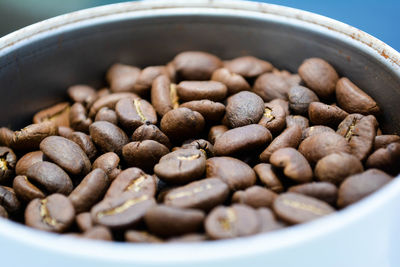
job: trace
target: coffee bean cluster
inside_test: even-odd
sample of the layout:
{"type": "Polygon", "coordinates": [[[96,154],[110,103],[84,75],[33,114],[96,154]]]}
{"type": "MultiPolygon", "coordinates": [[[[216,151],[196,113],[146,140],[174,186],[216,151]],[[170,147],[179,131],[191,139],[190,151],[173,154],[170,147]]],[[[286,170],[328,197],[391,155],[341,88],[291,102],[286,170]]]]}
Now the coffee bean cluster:
{"type": "Polygon", "coordinates": [[[98,90],[86,85],[76,85],[68,88],[69,102],[60,103],[40,111],[34,115],[32,124],[18,131],[0,128],[0,216],[22,223],[34,228],[84,238],[133,242],[190,242],[241,237],[275,230],[316,219],[346,207],[384,186],[400,171],[400,136],[382,134],[377,120],[381,111],[376,102],[346,77],[341,78],[329,63],[319,58],[308,58],[298,67],[298,75],[275,68],[270,62],[246,55],[226,62],[207,52],[189,51],[179,54],[165,66],[152,66],[141,69],[131,65],[115,64],[109,68],[106,75],[108,87],[98,90]]]}

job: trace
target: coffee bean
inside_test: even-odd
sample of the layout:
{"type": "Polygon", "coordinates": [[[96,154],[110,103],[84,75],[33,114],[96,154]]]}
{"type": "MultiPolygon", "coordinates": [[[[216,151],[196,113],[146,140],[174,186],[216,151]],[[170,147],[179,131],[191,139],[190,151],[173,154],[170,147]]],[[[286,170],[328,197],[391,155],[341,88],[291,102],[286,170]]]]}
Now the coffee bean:
{"type": "Polygon", "coordinates": [[[168,148],[170,148],[171,144],[168,137],[155,125],[151,124],[147,121],[146,123],[142,125],[135,130],[132,135],[132,141],[137,141],[152,140],[156,141],[161,144],[162,144],[168,148]]]}
{"type": "Polygon", "coordinates": [[[274,168],[271,164],[261,163],[260,163],[253,168],[257,176],[265,187],[276,193],[280,193],[284,191],[284,188],[274,168]]]}
{"type": "Polygon", "coordinates": [[[200,113],[191,110],[187,108],[178,108],[170,111],[165,114],[162,119],[160,125],[162,130],[170,139],[177,140],[181,140],[184,138],[189,138],[195,136],[203,130],[205,122],[203,117],[200,113]]]}
{"type": "Polygon", "coordinates": [[[217,57],[211,54],[205,52],[195,51],[187,51],[178,54],[174,59],[173,62],[177,74],[180,79],[185,80],[208,80],[211,76],[214,71],[222,66],[221,60],[217,57]]]}
{"type": "Polygon", "coordinates": [[[69,97],[73,102],[77,102],[83,104],[84,106],[89,107],[97,98],[97,94],[95,89],[89,86],[85,85],[76,85],[69,87],[67,91],[69,97]]]}
{"type": "Polygon", "coordinates": [[[88,118],[87,115],[85,107],[80,103],[76,103],[71,106],[71,107],[69,115],[70,125],[75,131],[88,132],[89,127],[92,122],[92,119],[88,118]]]}
{"type": "Polygon", "coordinates": [[[196,101],[192,101],[184,103],[179,107],[183,107],[191,109],[191,110],[199,112],[204,118],[206,122],[215,122],[220,121],[223,116],[225,112],[225,107],[222,103],[215,102],[208,100],[194,100],[196,101]]]}
{"type": "Polygon", "coordinates": [[[374,151],[378,150],[378,149],[387,147],[390,144],[396,142],[400,142],[400,136],[396,135],[378,135],[375,137],[374,146],[374,151]]]}
{"type": "Polygon", "coordinates": [[[186,102],[196,100],[201,100],[205,99],[218,102],[224,100],[227,94],[227,87],[222,83],[215,81],[182,81],[176,87],[179,98],[181,101],[186,102]]]}
{"type": "Polygon", "coordinates": [[[172,242],[175,243],[189,243],[205,241],[209,238],[205,235],[203,234],[193,233],[191,234],[187,234],[177,237],[170,238],[166,241],[170,243],[172,242]]]}
{"type": "Polygon", "coordinates": [[[367,157],[372,150],[378,124],[374,116],[370,115],[366,116],[365,117],[359,114],[352,114],[346,117],[346,118],[338,127],[337,133],[345,137],[351,149],[351,153],[355,156],[362,161],[367,158],[367,157]]]}
{"type": "Polygon", "coordinates": [[[135,193],[127,192],[115,197],[106,198],[94,206],[91,210],[91,215],[94,223],[109,227],[113,229],[122,228],[127,228],[132,226],[139,222],[150,208],[156,204],[155,200],[149,195],[137,192],[135,193]]]}
{"type": "Polygon", "coordinates": [[[46,121],[51,121],[57,126],[64,126],[69,127],[69,116],[70,106],[68,102],[62,102],[46,109],[40,111],[34,115],[33,119],[33,123],[40,123],[46,121]]]}
{"type": "Polygon", "coordinates": [[[113,152],[109,152],[100,156],[94,161],[92,166],[92,170],[99,168],[103,170],[106,173],[110,180],[114,180],[121,171],[120,167],[119,166],[120,159],[119,159],[118,155],[113,152]]]}
{"type": "Polygon", "coordinates": [[[104,121],[98,121],[90,125],[89,129],[91,138],[96,145],[104,152],[114,152],[119,155],[122,153],[122,147],[127,144],[129,140],[126,134],[123,130],[111,123],[104,121]]]}
{"type": "Polygon", "coordinates": [[[164,199],[164,203],[169,206],[177,207],[182,208],[186,208],[201,209],[205,211],[208,211],[218,205],[222,204],[227,198],[229,193],[229,189],[227,185],[218,178],[209,178],[193,182],[192,182],[184,186],[178,187],[170,190],[165,194],[164,199]]]}
{"type": "Polygon", "coordinates": [[[177,93],[176,84],[172,83],[168,77],[164,75],[161,75],[154,80],[152,85],[151,92],[151,102],[153,106],[156,111],[160,116],[164,116],[167,112],[171,110],[179,107],[179,98],[177,93]]]}
{"type": "Polygon", "coordinates": [[[19,175],[14,178],[13,183],[13,188],[18,198],[19,199],[27,203],[36,198],[45,198],[45,193],[40,189],[29,181],[26,175],[19,175]]]}
{"type": "Polygon", "coordinates": [[[227,124],[230,128],[234,128],[252,124],[258,123],[263,115],[264,111],[264,103],[262,99],[254,93],[246,91],[243,91],[231,96],[227,100],[226,112],[225,116],[226,118],[227,124]]]}
{"type": "Polygon", "coordinates": [[[311,136],[326,132],[329,132],[334,133],[335,131],[331,128],[326,126],[320,125],[316,125],[307,128],[303,130],[302,136],[302,140],[303,140],[311,136]]]}
{"type": "Polygon", "coordinates": [[[227,157],[214,157],[207,160],[206,165],[206,177],[218,177],[229,186],[230,190],[234,191],[239,190],[243,190],[255,184],[256,180],[256,176],[254,172],[249,165],[235,158],[227,157]]]}
{"type": "Polygon", "coordinates": [[[261,229],[260,232],[264,232],[263,233],[281,229],[285,227],[285,226],[282,222],[278,222],[275,217],[275,216],[272,211],[268,208],[263,207],[256,210],[258,216],[260,220],[261,229]]]}
{"type": "Polygon", "coordinates": [[[106,193],[105,197],[110,198],[117,197],[126,192],[139,193],[147,194],[151,197],[154,197],[156,192],[157,186],[155,177],[144,173],[141,169],[133,167],[126,169],[119,174],[114,180],[106,193]]]}
{"type": "Polygon", "coordinates": [[[288,147],[297,148],[299,145],[301,141],[302,132],[300,127],[298,125],[294,125],[294,126],[287,128],[269,144],[267,148],[260,154],[259,158],[261,162],[269,162],[270,157],[272,153],[281,148],[288,147]]]}
{"type": "MultiPolygon", "coordinates": [[[[153,82],[158,76],[163,75],[167,75],[168,77],[168,74],[167,70],[165,66],[150,66],[145,68],[144,68],[140,73],[134,87],[135,91],[134,92],[140,95],[146,95],[151,87],[153,82]]],[[[171,79],[174,77],[169,77],[171,79]]]]}
{"type": "Polygon", "coordinates": [[[210,158],[214,156],[215,154],[214,146],[208,141],[203,139],[197,139],[199,140],[195,140],[188,144],[183,145],[182,148],[186,149],[188,148],[192,148],[197,149],[203,152],[207,158],[210,158]]]}
{"type": "Polygon", "coordinates": [[[134,86],[138,78],[140,71],[140,69],[134,66],[117,63],[111,66],[108,70],[106,76],[107,81],[110,85],[110,88],[113,93],[122,92],[134,92],[134,86]]]}
{"type": "Polygon", "coordinates": [[[241,75],[234,73],[230,71],[226,68],[222,68],[215,70],[212,75],[211,80],[220,82],[226,85],[226,86],[228,90],[228,95],[236,94],[237,93],[241,91],[248,91],[250,90],[250,86],[248,82],[241,75]]]}
{"type": "Polygon", "coordinates": [[[82,233],[81,237],[84,238],[92,239],[97,240],[112,241],[113,239],[111,231],[106,227],[102,226],[95,226],[82,233]]]}
{"type": "Polygon", "coordinates": [[[313,177],[313,173],[311,168],[306,159],[302,154],[295,149],[290,147],[282,148],[277,150],[271,154],[270,161],[272,165],[278,168],[283,168],[284,175],[289,178],[297,182],[302,183],[311,182],[313,177]]]}
{"type": "Polygon", "coordinates": [[[358,113],[366,115],[377,115],[380,111],[380,110],[376,102],[368,95],[364,92],[347,78],[343,77],[337,82],[336,87],[336,98],[339,106],[345,110],[350,113],[358,113]]]}
{"type": "Polygon", "coordinates": [[[60,136],[68,139],[69,137],[74,131],[72,128],[63,126],[58,126],[58,135],[60,136]]]}
{"type": "Polygon", "coordinates": [[[304,184],[290,187],[287,192],[290,192],[297,193],[309,196],[326,202],[331,205],[335,205],[337,198],[338,190],[336,186],[330,183],[326,182],[312,182],[310,183],[304,184]]]}
{"type": "Polygon", "coordinates": [[[118,101],[115,108],[119,123],[126,129],[129,131],[134,131],[134,130],[148,121],[152,124],[157,124],[157,116],[155,111],[149,102],[143,99],[136,98],[134,99],[126,99],[126,98],[118,101]]]}
{"type": "Polygon", "coordinates": [[[143,140],[145,141],[131,142],[125,145],[122,150],[122,155],[124,159],[128,166],[135,166],[148,171],[152,170],[155,164],[159,162],[160,158],[169,153],[169,149],[165,146],[153,140],[143,140]]]}
{"type": "Polygon", "coordinates": [[[103,88],[97,91],[97,96],[96,100],[103,97],[111,94],[111,91],[107,88],[103,88]]]}
{"type": "Polygon", "coordinates": [[[36,124],[31,124],[24,128],[19,131],[14,132],[13,139],[10,145],[15,150],[37,150],[42,140],[49,136],[58,135],[57,129],[58,130],[57,126],[51,121],[46,121],[36,124]]]}
{"type": "Polygon", "coordinates": [[[309,107],[310,103],[314,102],[318,102],[319,100],[318,96],[311,90],[306,87],[298,85],[291,88],[290,89],[288,93],[288,98],[290,107],[294,112],[294,113],[302,115],[307,114],[309,107]]]}
{"type": "Polygon", "coordinates": [[[90,210],[90,208],[102,198],[106,191],[110,183],[110,181],[105,172],[101,169],[95,169],[88,174],[87,174],[77,187],[72,191],[68,197],[73,205],[77,214],[83,212],[90,210]]]}
{"type": "Polygon", "coordinates": [[[324,202],[315,198],[296,193],[289,192],[281,194],[276,198],[273,204],[273,209],[276,215],[282,220],[290,224],[295,224],[307,222],[321,217],[333,213],[335,210],[331,206],[324,202]]]}
{"type": "Polygon", "coordinates": [[[270,207],[272,204],[277,194],[270,190],[266,188],[259,186],[252,186],[243,191],[240,190],[235,192],[232,197],[232,203],[236,203],[245,204],[254,208],[266,207],[270,207]]]}
{"type": "Polygon", "coordinates": [[[103,96],[98,98],[93,104],[90,108],[89,112],[89,116],[90,118],[94,118],[97,113],[101,108],[106,107],[110,108],[111,109],[115,109],[115,106],[119,100],[124,99],[131,99],[131,100],[140,98],[136,94],[129,92],[122,92],[118,93],[115,93],[103,96]]]}
{"type": "Polygon", "coordinates": [[[202,227],[205,216],[204,212],[199,210],[191,209],[185,209],[163,205],[159,205],[153,207],[148,210],[144,218],[149,231],[159,236],[165,237],[176,236],[199,231],[202,227]]]}
{"type": "Polygon", "coordinates": [[[148,232],[143,231],[127,230],[124,235],[125,239],[125,241],[135,243],[159,243],[163,242],[161,239],[155,236],[148,233],[148,232]]]}
{"type": "Polygon", "coordinates": [[[377,150],[369,156],[366,162],[366,168],[378,168],[390,174],[396,175],[400,172],[400,167],[397,163],[399,162],[400,158],[400,143],[397,142],[389,144],[386,148],[381,148],[377,150]]]}
{"type": "Polygon", "coordinates": [[[58,136],[51,136],[44,139],[40,144],[40,148],[44,155],[61,167],[66,171],[72,175],[85,175],[89,172],[91,168],[91,164],[87,156],[80,146],[74,142],[65,138],[58,136]]]}
{"type": "Polygon", "coordinates": [[[28,179],[41,188],[45,189],[49,193],[58,193],[62,194],[67,195],[73,190],[73,185],[71,180],[67,173],[57,165],[53,163],[44,161],[42,162],[38,162],[29,167],[27,170],[26,177],[27,175],[28,179]]]}
{"type": "Polygon", "coordinates": [[[308,58],[302,63],[298,69],[298,73],[307,86],[316,93],[319,97],[324,98],[329,98],[334,94],[335,90],[336,83],[339,78],[337,73],[333,67],[326,61],[320,58],[308,58]]]}
{"type": "Polygon", "coordinates": [[[82,212],[84,213],[77,214],[75,218],[76,223],[79,229],[83,232],[84,232],[92,228],[93,227],[93,223],[90,212],[82,212]]]}
{"type": "Polygon", "coordinates": [[[162,157],[159,162],[154,168],[154,173],[163,181],[176,184],[180,184],[190,182],[199,178],[203,175],[205,170],[206,160],[205,156],[200,150],[194,149],[180,149],[170,153],[162,157]]]}
{"type": "Polygon", "coordinates": [[[0,205],[0,218],[4,218],[6,219],[8,218],[8,214],[6,210],[3,206],[0,205]]]}
{"type": "Polygon", "coordinates": [[[329,105],[319,102],[312,102],[309,106],[308,112],[311,123],[315,125],[324,125],[336,128],[349,114],[343,110],[336,106],[329,105]]]}
{"type": "Polygon", "coordinates": [[[326,132],[311,136],[307,138],[301,142],[298,151],[303,154],[308,161],[311,165],[315,165],[320,159],[330,154],[343,152],[347,153],[351,153],[351,149],[349,145],[344,137],[338,134],[329,132],[326,132]]]}
{"type": "Polygon", "coordinates": [[[4,184],[11,180],[11,176],[12,177],[14,173],[14,169],[16,168],[17,158],[15,154],[10,148],[6,147],[0,147],[0,184],[4,184]]]}
{"type": "Polygon", "coordinates": [[[338,193],[338,198],[337,205],[341,208],[347,207],[347,206],[356,202],[371,194],[391,181],[392,177],[388,175],[384,172],[377,169],[370,169],[362,173],[350,176],[340,185],[338,193]]]}
{"type": "Polygon", "coordinates": [[[241,204],[235,204],[229,207],[219,206],[215,208],[210,212],[205,221],[205,229],[208,236],[212,239],[222,239],[239,237],[251,235],[259,232],[261,227],[257,212],[253,209],[245,205],[241,204]]]}
{"type": "Polygon", "coordinates": [[[74,220],[75,214],[74,208],[72,204],[68,198],[63,195],[59,194],[53,194],[43,199],[35,199],[30,202],[27,207],[25,211],[25,223],[29,226],[38,229],[51,232],[56,232],[60,233],[66,231],[72,224],[74,220]]]}
{"type": "Polygon", "coordinates": [[[351,175],[363,172],[364,169],[361,161],[354,156],[347,153],[340,152],[328,155],[324,157],[318,161],[315,167],[315,175],[318,179],[318,180],[332,183],[338,185],[346,178],[351,175]]]}
{"type": "Polygon", "coordinates": [[[286,127],[289,128],[295,125],[299,125],[303,132],[306,128],[310,127],[309,126],[309,121],[307,118],[300,115],[290,115],[286,117],[286,127]]]}
{"type": "Polygon", "coordinates": [[[273,73],[266,73],[258,77],[254,84],[253,88],[253,92],[260,96],[265,102],[267,102],[277,98],[288,100],[288,95],[290,88],[296,84],[289,80],[287,76],[279,72],[273,73]]]}
{"type": "Polygon", "coordinates": [[[85,153],[90,160],[94,159],[97,153],[97,150],[90,136],[84,133],[80,132],[74,132],[70,135],[69,139],[79,145],[80,147],[85,153]]]}
{"type": "Polygon", "coordinates": [[[5,127],[1,127],[0,130],[0,144],[1,146],[5,146],[9,147],[12,142],[13,137],[14,133],[13,131],[5,127]]]}
{"type": "Polygon", "coordinates": [[[225,125],[217,125],[212,127],[211,127],[208,135],[208,139],[213,145],[218,137],[219,138],[223,133],[224,133],[229,130],[225,125]]]}
{"type": "Polygon", "coordinates": [[[216,155],[231,155],[244,152],[249,152],[259,148],[263,147],[272,140],[272,136],[269,131],[269,130],[262,126],[257,124],[246,125],[248,126],[238,127],[227,131],[217,138],[214,146],[216,155]]]}
{"type": "Polygon", "coordinates": [[[102,107],[97,113],[95,117],[95,121],[107,121],[113,124],[117,125],[118,123],[118,119],[117,115],[115,111],[107,107],[102,107]]]}
{"type": "Polygon", "coordinates": [[[273,68],[272,64],[266,61],[257,58],[252,56],[242,56],[244,57],[239,57],[229,61],[225,62],[224,63],[224,67],[230,71],[234,73],[238,74],[246,78],[253,78],[258,76],[266,72],[270,72],[273,68]]]}
{"type": "Polygon", "coordinates": [[[286,115],[287,115],[284,107],[279,103],[275,101],[271,101],[271,102],[265,104],[264,111],[263,115],[258,123],[266,128],[274,135],[276,135],[280,133],[284,128],[286,124],[286,115]]]}
{"type": "Polygon", "coordinates": [[[7,212],[11,214],[15,213],[19,211],[21,206],[20,201],[19,201],[15,192],[12,188],[5,186],[0,186],[0,205],[5,208],[7,212]]]}

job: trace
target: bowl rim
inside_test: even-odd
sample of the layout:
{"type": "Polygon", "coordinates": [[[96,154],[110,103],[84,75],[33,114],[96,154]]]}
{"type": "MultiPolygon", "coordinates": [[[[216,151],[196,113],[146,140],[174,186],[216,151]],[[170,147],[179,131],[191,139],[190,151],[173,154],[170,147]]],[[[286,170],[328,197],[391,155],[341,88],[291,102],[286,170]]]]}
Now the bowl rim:
{"type": "MultiPolygon", "coordinates": [[[[395,179],[388,185],[361,201],[333,215],[305,224],[295,226],[282,230],[239,239],[199,243],[193,243],[189,246],[184,244],[171,244],[167,245],[151,244],[141,244],[97,242],[63,237],[29,228],[0,218],[0,236],[34,247],[64,255],[76,256],[85,258],[118,262],[164,263],[179,262],[200,262],[212,259],[219,259],[248,256],[260,253],[269,253],[287,247],[291,247],[311,239],[329,234],[375,211],[400,195],[400,179],[395,179]]],[[[194,11],[198,13],[215,11],[232,13],[255,14],[262,16],[276,16],[314,25],[347,37],[357,42],[366,49],[372,49],[381,60],[391,66],[396,72],[400,73],[400,54],[392,48],[381,41],[362,31],[341,22],[316,14],[288,7],[262,3],[229,0],[217,1],[200,0],[188,1],[177,0],[171,1],[157,1],[129,2],[103,6],[77,11],[49,19],[26,27],[0,38],[0,57],[38,37],[66,27],[94,20],[116,15],[126,15],[133,16],[139,12],[172,12],[183,9],[194,11]]]]}

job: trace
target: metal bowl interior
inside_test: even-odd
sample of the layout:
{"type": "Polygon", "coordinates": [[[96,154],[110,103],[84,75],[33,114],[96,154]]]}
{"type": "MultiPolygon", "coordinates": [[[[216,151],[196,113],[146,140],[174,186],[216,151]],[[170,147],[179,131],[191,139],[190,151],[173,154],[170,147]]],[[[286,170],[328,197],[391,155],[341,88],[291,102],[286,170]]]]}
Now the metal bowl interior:
{"type": "MultiPolygon", "coordinates": [[[[391,133],[400,134],[400,54],[369,35],[342,23],[317,15],[289,8],[258,3],[227,1],[169,1],[151,2],[125,3],[85,10],[57,17],[28,27],[0,39],[0,87],[3,93],[0,99],[1,118],[0,124],[16,128],[26,125],[34,112],[65,98],[67,86],[85,83],[98,87],[102,86],[105,71],[112,63],[119,62],[140,66],[163,64],[171,60],[175,54],[185,50],[201,50],[213,53],[226,60],[240,55],[252,55],[269,60],[277,67],[295,72],[304,59],[310,57],[322,57],[331,63],[341,75],[345,75],[374,98],[383,110],[381,129],[391,133]]],[[[295,249],[303,245],[315,244],[320,237],[332,235],[345,225],[356,224],[360,218],[379,214],[380,205],[385,205],[400,195],[400,182],[396,180],[379,192],[338,214],[307,224],[274,233],[236,240],[212,242],[204,244],[160,246],[154,245],[147,246],[127,244],[106,244],[72,240],[37,232],[15,224],[0,221],[0,233],[9,243],[10,252],[13,245],[20,247],[22,243],[31,248],[29,255],[45,250],[52,251],[54,255],[67,255],[72,259],[79,258],[81,262],[104,264],[111,262],[123,264],[134,263],[156,265],[162,262],[172,264],[218,262],[230,259],[242,264],[248,255],[260,254],[286,258],[282,248],[295,249]]],[[[381,214],[382,218],[389,219],[389,215],[381,214]]],[[[62,265],[74,262],[66,260],[62,265]]],[[[383,233],[378,231],[376,236],[383,233]]]]}

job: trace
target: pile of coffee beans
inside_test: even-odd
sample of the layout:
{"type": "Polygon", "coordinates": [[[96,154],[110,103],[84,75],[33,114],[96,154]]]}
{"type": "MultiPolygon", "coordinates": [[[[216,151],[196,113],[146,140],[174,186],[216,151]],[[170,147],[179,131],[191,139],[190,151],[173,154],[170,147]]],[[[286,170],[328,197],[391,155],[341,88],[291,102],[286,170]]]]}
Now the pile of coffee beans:
{"type": "Polygon", "coordinates": [[[372,193],[388,183],[400,170],[400,136],[381,133],[378,121],[381,111],[376,102],[346,77],[340,78],[335,69],[325,60],[318,58],[308,58],[299,66],[297,74],[275,68],[271,63],[251,56],[245,56],[226,61],[206,52],[190,51],[181,53],[165,66],[150,66],[143,69],[123,64],[115,64],[108,69],[106,76],[108,87],[97,90],[84,84],[68,87],[69,102],[60,103],[40,111],[34,115],[32,124],[18,131],[0,128],[0,217],[8,218],[37,229],[85,238],[133,242],[191,242],[241,237],[281,229],[288,226],[314,220],[344,208],[372,193]]]}

